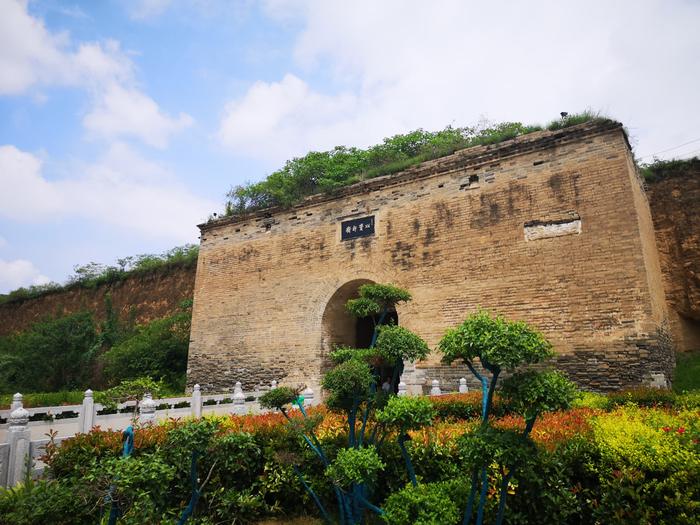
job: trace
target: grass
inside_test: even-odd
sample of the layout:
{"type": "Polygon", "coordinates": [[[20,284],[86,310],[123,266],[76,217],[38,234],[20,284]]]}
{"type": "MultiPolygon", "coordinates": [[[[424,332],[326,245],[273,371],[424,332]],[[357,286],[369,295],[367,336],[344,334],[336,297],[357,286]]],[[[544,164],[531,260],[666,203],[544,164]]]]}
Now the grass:
{"type": "MultiPolygon", "coordinates": [[[[23,406],[27,408],[46,407],[72,405],[81,405],[84,397],[84,391],[80,390],[74,391],[45,392],[27,393],[23,393],[23,406]]],[[[0,394],[0,409],[5,410],[9,408],[14,394],[0,394]]],[[[185,396],[183,391],[166,390],[162,392],[161,398],[180,397],[185,396]]],[[[93,393],[97,394],[98,390],[93,393]]]]}
{"type": "Polygon", "coordinates": [[[526,125],[516,122],[506,122],[483,128],[454,128],[450,126],[441,131],[429,132],[420,129],[409,133],[386,138],[383,143],[362,149],[339,146],[326,152],[310,152],[306,156],[287,161],[284,166],[261,181],[231,188],[225,207],[225,215],[241,216],[252,211],[276,207],[287,208],[300,202],[309,195],[331,192],[359,181],[396,173],[426,161],[437,159],[466,148],[494,144],[542,130],[555,131],[587,122],[613,122],[612,120],[596,112],[588,110],[581,113],[568,115],[544,125],[526,125]]]}
{"type": "Polygon", "coordinates": [[[673,391],[678,392],[700,390],[700,351],[695,352],[679,353],[676,355],[677,360],[673,384],[673,391]]]}
{"type": "MultiPolygon", "coordinates": [[[[82,403],[84,395],[83,391],[60,391],[58,392],[44,392],[23,394],[23,405],[26,408],[70,405],[78,405],[82,403]]],[[[0,409],[8,409],[12,401],[13,394],[0,394],[0,409]]]]}
{"type": "Polygon", "coordinates": [[[700,158],[694,157],[689,159],[661,160],[655,160],[653,163],[640,165],[640,173],[647,182],[652,183],[666,179],[670,177],[688,175],[693,173],[700,174],[700,158]]]}

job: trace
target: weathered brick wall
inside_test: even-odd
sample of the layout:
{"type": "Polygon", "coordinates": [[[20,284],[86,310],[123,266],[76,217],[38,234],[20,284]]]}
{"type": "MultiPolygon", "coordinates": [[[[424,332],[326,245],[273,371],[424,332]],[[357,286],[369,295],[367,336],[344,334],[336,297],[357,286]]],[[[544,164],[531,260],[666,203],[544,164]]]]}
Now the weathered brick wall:
{"type": "MultiPolygon", "coordinates": [[[[348,187],[334,197],[314,196],[291,210],[269,211],[203,225],[196,281],[188,380],[209,389],[231,388],[238,379],[248,388],[273,379],[316,386],[332,343],[347,342],[347,326],[338,307],[346,293],[364,281],[390,282],[411,290],[415,300],[398,309],[399,322],[423,336],[433,348],[447,328],[458,323],[479,306],[535,324],[555,343],[558,364],[580,383],[599,390],[638,385],[658,371],[670,376],[673,360],[654,237],[647,203],[631,161],[628,144],[620,126],[587,124],[561,131],[536,133],[497,145],[468,149],[397,174],[348,187]],[[376,235],[342,242],[340,221],[372,215],[376,220],[376,235]]],[[[454,382],[467,373],[464,367],[441,367],[436,352],[415,373],[422,383],[439,377],[454,382]]]]}
{"type": "Polygon", "coordinates": [[[669,317],[676,347],[680,351],[700,351],[700,161],[691,165],[689,169],[648,184],[648,194],[655,226],[657,244],[663,271],[663,280],[669,311],[669,317]]]}
{"type": "Polygon", "coordinates": [[[181,268],[144,275],[135,275],[116,283],[89,288],[78,287],[32,299],[0,305],[0,336],[24,330],[33,323],[51,317],[85,311],[92,311],[99,322],[105,319],[105,294],[111,292],[113,307],[123,321],[127,321],[132,316],[135,323],[140,324],[175,313],[182,301],[193,297],[195,274],[195,268],[181,268]]]}

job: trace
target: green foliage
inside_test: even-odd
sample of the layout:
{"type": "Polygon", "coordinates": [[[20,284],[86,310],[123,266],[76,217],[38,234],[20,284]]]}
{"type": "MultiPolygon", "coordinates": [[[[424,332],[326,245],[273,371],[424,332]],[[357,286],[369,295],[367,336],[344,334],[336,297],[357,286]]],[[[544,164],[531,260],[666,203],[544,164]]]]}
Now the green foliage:
{"type": "Polygon", "coordinates": [[[391,525],[456,525],[461,522],[461,510],[458,503],[467,499],[468,482],[461,480],[454,480],[445,482],[429,483],[424,483],[414,487],[410,485],[390,495],[384,506],[385,513],[383,517],[384,521],[391,525]]]}
{"type": "MultiPolygon", "coordinates": [[[[71,391],[62,390],[57,392],[44,392],[23,394],[23,405],[25,408],[40,407],[46,407],[66,405],[77,405],[81,404],[84,397],[84,391],[81,390],[71,391]]],[[[0,397],[0,409],[7,409],[11,405],[13,394],[2,394],[0,397]]]]}
{"type": "MultiPolygon", "coordinates": [[[[519,424],[510,416],[495,424],[500,428],[485,427],[463,436],[455,422],[438,429],[439,422],[415,433],[408,447],[420,484],[415,488],[404,488],[407,478],[398,444],[389,438],[370,453],[343,452],[348,437],[332,421],[316,434],[329,459],[336,457],[328,478],[324,464],[312,454],[307,444],[280,422],[278,414],[180,421],[137,430],[135,454],[126,461],[120,459],[121,433],[98,430],[64,441],[49,461],[53,481],[34,482],[9,491],[0,490],[0,524],[98,523],[111,476],[120,476],[115,483],[125,523],[173,523],[189,498],[189,458],[193,449],[201,450],[200,482],[212,471],[199,503],[195,523],[256,522],[273,515],[285,523],[314,509],[291,465],[303,465],[303,477],[326,504],[333,497],[332,479],[346,485],[372,479],[368,492],[373,501],[383,501],[386,523],[460,523],[470,484],[463,478],[465,466],[486,464],[489,483],[485,523],[494,523],[498,487],[512,464],[518,465],[508,483],[507,523],[517,525],[574,523],[630,523],[689,524],[697,522],[700,500],[700,425],[697,410],[638,408],[629,403],[609,413],[563,412],[533,432],[537,444],[523,439],[521,430],[498,430],[504,426],[515,429],[519,424]],[[588,422],[553,447],[538,437],[583,416],[588,422]],[[238,430],[243,421],[249,433],[238,430]]],[[[328,503],[327,509],[337,516],[337,508],[328,503]]]]}
{"type": "Polygon", "coordinates": [[[360,318],[378,315],[381,311],[381,306],[370,298],[360,297],[355,299],[350,299],[346,304],[346,308],[351,315],[360,318]]]}
{"type": "Polygon", "coordinates": [[[44,525],[50,523],[54,525],[91,525],[95,522],[90,512],[92,503],[78,485],[50,480],[37,480],[24,483],[7,490],[0,488],[0,525],[44,525]]]}
{"type": "Polygon", "coordinates": [[[618,524],[631,523],[686,524],[696,523],[700,510],[700,458],[696,444],[684,439],[685,434],[700,430],[687,428],[688,424],[697,424],[697,415],[683,421],[663,413],[659,413],[663,421],[674,425],[655,428],[658,423],[637,409],[628,409],[623,412],[603,416],[594,420],[594,438],[599,448],[601,461],[594,471],[602,486],[600,504],[593,513],[598,522],[618,524]]]}
{"type": "MultiPolygon", "coordinates": [[[[481,416],[482,408],[482,395],[480,391],[473,391],[467,394],[444,394],[440,396],[430,397],[438,419],[447,420],[465,420],[476,419],[481,416]]],[[[496,394],[492,401],[491,414],[495,417],[499,417],[513,412],[508,404],[508,402],[496,394]]]]}
{"type": "Polygon", "coordinates": [[[299,396],[299,392],[296,390],[289,387],[279,387],[270,390],[261,396],[259,400],[260,404],[263,408],[283,410],[287,406],[293,403],[299,396]]]}
{"type": "Polygon", "coordinates": [[[77,288],[94,288],[98,286],[122,281],[132,276],[156,273],[164,273],[181,268],[191,268],[196,266],[199,246],[188,244],[183,246],[173,248],[161,254],[145,254],[118,259],[117,266],[109,266],[93,262],[83,265],[74,266],[74,275],[70,277],[65,285],[52,283],[24,288],[20,288],[9,293],[0,295],[0,304],[10,302],[19,302],[50,294],[77,288]]]}
{"type": "Polygon", "coordinates": [[[166,388],[171,391],[182,392],[184,388],[191,315],[191,300],[181,303],[181,311],[169,317],[158,319],[134,329],[119,323],[109,292],[105,297],[106,320],[97,329],[92,313],[82,312],[36,323],[24,332],[0,338],[0,394],[11,394],[18,391],[27,394],[37,391],[57,392],[57,395],[44,394],[44,402],[35,401],[33,406],[48,406],[81,402],[84,388],[97,389],[116,384],[120,381],[146,376],[162,379],[166,388]],[[72,393],[69,400],[66,393],[59,394],[68,389],[80,389],[81,393],[72,393]]]}
{"type": "Polygon", "coordinates": [[[373,483],[376,479],[378,472],[384,469],[385,465],[380,458],[375,448],[371,446],[362,448],[348,448],[340,450],[336,458],[326,469],[326,476],[335,484],[343,488],[350,487],[352,484],[373,483]]]}
{"type": "Polygon", "coordinates": [[[17,334],[0,338],[0,392],[15,393],[13,392],[58,391],[64,389],[83,389],[88,387],[92,362],[99,347],[98,335],[92,315],[86,311],[70,315],[36,323],[27,331],[17,334]]]}
{"type": "Polygon", "coordinates": [[[579,408],[588,408],[605,410],[605,409],[609,408],[610,404],[607,396],[603,394],[591,392],[587,392],[581,391],[572,402],[572,407],[579,408]]]}
{"type": "MultiPolygon", "coordinates": [[[[116,490],[112,493],[112,497],[122,509],[131,507],[136,501],[145,496],[157,508],[164,510],[169,494],[170,485],[175,473],[175,468],[167,463],[160,454],[145,454],[140,456],[127,458],[113,457],[106,459],[99,464],[95,463],[94,467],[84,474],[84,480],[99,496],[108,494],[111,486],[115,484],[116,490]]],[[[96,498],[97,502],[104,498],[96,498]]]]}
{"type": "Polygon", "coordinates": [[[190,334],[191,310],[187,309],[179,312],[172,316],[154,320],[145,325],[139,326],[131,336],[123,340],[104,353],[100,359],[104,366],[104,374],[109,383],[113,384],[121,380],[127,380],[145,376],[162,379],[167,386],[173,389],[183,390],[190,334]]]}
{"type": "Polygon", "coordinates": [[[146,393],[150,393],[154,399],[159,397],[164,389],[164,385],[160,382],[155,381],[149,377],[143,377],[135,379],[122,381],[117,385],[107,390],[95,393],[95,400],[99,403],[103,404],[106,408],[114,408],[117,404],[129,401],[140,401],[146,393]]]}
{"type": "Polygon", "coordinates": [[[411,300],[411,294],[405,290],[390,284],[365,284],[360,287],[358,292],[359,298],[349,300],[346,304],[346,308],[351,315],[360,318],[374,316],[392,309],[398,304],[402,302],[407,302],[411,300]]]}
{"type": "Polygon", "coordinates": [[[235,490],[242,491],[252,485],[262,467],[263,453],[254,436],[249,433],[240,432],[226,434],[212,441],[207,456],[207,463],[216,463],[219,484],[229,487],[233,487],[235,490]]]}
{"type": "Polygon", "coordinates": [[[371,394],[370,388],[375,379],[368,364],[356,359],[352,359],[336,366],[323,377],[322,384],[323,388],[329,392],[326,403],[329,409],[347,412],[358,403],[368,399],[371,394]]]}
{"type": "Polygon", "coordinates": [[[463,435],[458,441],[458,447],[462,458],[465,464],[470,467],[477,467],[488,466],[494,463],[503,467],[510,469],[517,465],[521,465],[534,455],[536,449],[533,442],[519,431],[500,429],[488,425],[479,427],[474,431],[463,435]]]}
{"type": "Polygon", "coordinates": [[[654,162],[640,165],[640,172],[645,181],[652,183],[658,182],[666,179],[670,177],[681,176],[696,174],[700,174],[700,158],[696,157],[686,159],[678,159],[666,160],[654,159],[654,162]]]}
{"type": "MultiPolygon", "coordinates": [[[[304,197],[318,193],[330,193],[342,187],[364,180],[397,172],[426,161],[451,154],[461,149],[477,146],[494,144],[543,129],[537,125],[524,125],[518,122],[506,122],[487,126],[454,128],[449,126],[440,131],[430,132],[421,129],[387,138],[380,144],[364,149],[337,146],[333,150],[322,152],[311,152],[304,156],[287,161],[284,167],[272,173],[263,181],[234,187],[228,192],[225,207],[226,215],[240,215],[251,211],[275,206],[289,207],[300,202],[304,197]]],[[[611,121],[595,112],[587,111],[554,121],[547,125],[547,130],[555,130],[590,121],[607,122],[611,121]]]]}
{"type": "Polygon", "coordinates": [[[337,348],[330,353],[330,357],[334,364],[340,364],[353,359],[359,360],[368,363],[373,363],[381,359],[376,349],[377,348],[363,349],[358,349],[342,346],[337,348]]]}
{"type": "Polygon", "coordinates": [[[509,400],[510,406],[528,421],[534,419],[543,412],[562,410],[570,407],[577,394],[576,386],[559,371],[548,371],[542,372],[528,371],[514,374],[503,382],[501,393],[509,400]]]}
{"type": "Polygon", "coordinates": [[[411,300],[412,296],[408,291],[390,284],[364,284],[359,289],[359,297],[368,299],[376,303],[382,308],[391,308],[402,302],[407,302],[411,300]]]}
{"type": "Polygon", "coordinates": [[[396,364],[402,361],[416,361],[424,359],[429,354],[430,350],[424,340],[409,330],[403,327],[394,325],[384,325],[379,328],[379,333],[375,347],[379,354],[387,363],[396,364]]]}
{"type": "Polygon", "coordinates": [[[571,114],[559,119],[550,122],[546,127],[546,130],[553,131],[588,122],[611,122],[611,120],[600,113],[591,110],[587,110],[580,113],[571,114]]]}
{"type": "Polygon", "coordinates": [[[458,359],[470,362],[478,357],[485,366],[489,365],[509,370],[523,364],[538,363],[552,356],[552,347],[542,334],[521,321],[513,322],[499,316],[493,317],[487,310],[480,310],[470,315],[461,325],[453,329],[449,329],[439,343],[439,349],[444,353],[443,362],[449,364],[458,359]]]}
{"type": "MultiPolygon", "coordinates": [[[[686,353],[680,353],[676,355],[676,367],[674,372],[673,385],[674,392],[679,392],[696,390],[700,392],[700,352],[688,352],[686,353]]],[[[698,162],[698,171],[700,174],[700,160],[696,159],[698,162]]]]}
{"type": "Polygon", "coordinates": [[[412,430],[417,430],[431,424],[435,415],[434,409],[430,399],[424,397],[402,396],[391,396],[385,407],[376,414],[377,421],[389,428],[393,428],[402,433],[412,430]]]}

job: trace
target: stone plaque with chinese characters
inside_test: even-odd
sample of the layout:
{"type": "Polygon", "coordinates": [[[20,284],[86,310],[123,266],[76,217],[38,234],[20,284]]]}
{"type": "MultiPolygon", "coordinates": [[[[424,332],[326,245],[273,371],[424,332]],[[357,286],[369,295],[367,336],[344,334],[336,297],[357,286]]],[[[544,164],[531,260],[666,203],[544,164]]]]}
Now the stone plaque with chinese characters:
{"type": "Polygon", "coordinates": [[[341,240],[348,240],[360,237],[372,236],[375,232],[375,220],[374,216],[367,216],[369,217],[359,218],[341,222],[341,240]]]}

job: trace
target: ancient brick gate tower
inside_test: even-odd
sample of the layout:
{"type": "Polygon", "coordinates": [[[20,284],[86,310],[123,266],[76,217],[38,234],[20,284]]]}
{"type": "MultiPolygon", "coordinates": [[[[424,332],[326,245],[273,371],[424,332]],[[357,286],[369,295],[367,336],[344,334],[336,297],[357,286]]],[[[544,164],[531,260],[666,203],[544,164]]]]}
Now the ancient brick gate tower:
{"type": "MultiPolygon", "coordinates": [[[[434,348],[443,333],[479,306],[535,324],[555,344],[558,365],[580,384],[597,390],[632,386],[670,376],[674,364],[657,251],[649,209],[622,126],[614,123],[588,123],[553,132],[537,132],[495,145],[470,148],[399,173],[355,184],[333,195],[316,195],[291,209],[272,209],[203,223],[196,282],[187,383],[224,391],[240,380],[247,389],[274,379],[293,385],[304,383],[317,388],[330,349],[337,343],[357,344],[362,331],[342,308],[363,282],[393,283],[410,290],[415,299],[397,312],[399,323],[417,332],[434,348]]],[[[407,379],[418,386],[439,378],[445,387],[454,389],[466,370],[440,366],[438,353],[408,372],[407,379]]]]}

